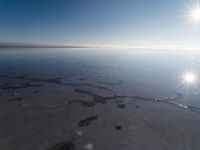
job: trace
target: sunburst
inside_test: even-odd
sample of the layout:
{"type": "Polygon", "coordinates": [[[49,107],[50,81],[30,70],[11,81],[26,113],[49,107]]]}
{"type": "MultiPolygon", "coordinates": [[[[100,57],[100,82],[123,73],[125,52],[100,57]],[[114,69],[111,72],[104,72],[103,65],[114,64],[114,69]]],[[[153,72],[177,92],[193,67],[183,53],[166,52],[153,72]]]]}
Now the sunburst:
{"type": "Polygon", "coordinates": [[[197,2],[190,7],[188,7],[187,12],[186,10],[185,16],[187,19],[190,25],[195,26],[193,27],[197,27],[200,26],[200,4],[198,0],[197,2]]]}

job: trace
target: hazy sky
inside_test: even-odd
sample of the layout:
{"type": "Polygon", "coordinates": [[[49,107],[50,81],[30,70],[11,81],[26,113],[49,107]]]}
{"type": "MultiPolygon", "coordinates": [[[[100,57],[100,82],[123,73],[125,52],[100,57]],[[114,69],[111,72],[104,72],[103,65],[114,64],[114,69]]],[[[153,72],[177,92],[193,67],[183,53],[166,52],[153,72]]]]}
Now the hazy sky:
{"type": "Polygon", "coordinates": [[[200,33],[199,29],[195,29],[190,25],[188,23],[187,18],[183,17],[187,11],[188,7],[192,7],[196,0],[0,0],[0,42],[19,42],[67,44],[90,45],[109,45],[107,44],[116,45],[151,44],[198,44],[200,39],[200,33]]]}

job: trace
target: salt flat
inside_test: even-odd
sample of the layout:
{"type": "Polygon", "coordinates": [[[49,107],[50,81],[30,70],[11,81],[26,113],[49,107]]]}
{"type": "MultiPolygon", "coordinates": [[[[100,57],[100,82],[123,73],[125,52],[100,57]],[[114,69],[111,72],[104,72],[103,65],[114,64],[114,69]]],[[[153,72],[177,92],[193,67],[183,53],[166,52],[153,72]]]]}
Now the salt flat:
{"type": "MultiPolygon", "coordinates": [[[[144,150],[148,149],[153,150],[157,149],[182,150],[198,150],[200,146],[200,112],[199,107],[200,105],[198,91],[192,88],[188,90],[184,86],[180,86],[181,80],[180,75],[191,62],[186,59],[187,53],[179,52],[154,51],[118,50],[116,53],[114,50],[86,49],[46,49],[38,51],[22,49],[24,50],[4,50],[0,51],[0,134],[0,149],[9,150],[62,150],[91,149],[108,150],[113,149],[117,150],[126,149],[144,150]]],[[[191,65],[198,64],[198,59],[194,59],[191,65]]]]}

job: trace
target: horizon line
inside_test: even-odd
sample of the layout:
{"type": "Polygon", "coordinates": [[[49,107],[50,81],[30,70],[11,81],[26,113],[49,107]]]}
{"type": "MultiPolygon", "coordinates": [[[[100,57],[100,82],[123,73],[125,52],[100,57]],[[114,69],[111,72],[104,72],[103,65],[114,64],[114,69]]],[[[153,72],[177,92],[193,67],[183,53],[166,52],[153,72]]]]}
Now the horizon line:
{"type": "Polygon", "coordinates": [[[66,45],[54,44],[56,45],[50,44],[37,44],[25,43],[9,42],[0,42],[0,48],[91,48],[91,46],[77,45],[66,45]]]}
{"type": "Polygon", "coordinates": [[[137,44],[129,45],[131,44],[123,45],[74,45],[56,44],[35,44],[27,43],[9,42],[0,42],[0,49],[3,48],[108,48],[118,49],[122,48],[129,49],[185,49],[200,50],[200,45],[198,44],[194,45],[174,44],[137,44]]]}

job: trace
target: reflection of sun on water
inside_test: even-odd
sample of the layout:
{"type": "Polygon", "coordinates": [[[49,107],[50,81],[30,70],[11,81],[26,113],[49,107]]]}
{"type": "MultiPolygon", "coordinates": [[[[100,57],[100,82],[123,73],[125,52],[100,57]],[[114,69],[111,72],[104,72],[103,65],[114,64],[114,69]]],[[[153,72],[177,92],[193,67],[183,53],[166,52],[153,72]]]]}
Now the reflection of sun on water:
{"type": "Polygon", "coordinates": [[[200,84],[199,80],[198,73],[194,71],[188,71],[184,73],[183,73],[181,77],[181,86],[185,88],[184,89],[188,90],[187,91],[187,95],[189,91],[194,92],[194,93],[195,95],[197,95],[196,93],[199,93],[199,82],[200,84]]]}
{"type": "Polygon", "coordinates": [[[191,72],[188,72],[184,74],[183,77],[184,83],[190,84],[194,84],[197,80],[197,77],[195,73],[191,72]]]}

